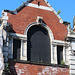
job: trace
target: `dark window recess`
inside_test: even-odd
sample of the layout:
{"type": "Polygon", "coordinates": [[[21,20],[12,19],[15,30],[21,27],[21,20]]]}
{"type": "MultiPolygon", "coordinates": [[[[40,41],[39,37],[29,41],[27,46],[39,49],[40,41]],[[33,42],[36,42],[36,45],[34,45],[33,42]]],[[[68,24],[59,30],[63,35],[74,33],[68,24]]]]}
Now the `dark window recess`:
{"type": "Polygon", "coordinates": [[[57,46],[57,58],[58,64],[61,64],[61,62],[63,59],[63,46],[57,46]]]}
{"type": "Polygon", "coordinates": [[[50,41],[49,36],[47,30],[40,26],[34,25],[36,26],[32,26],[28,31],[27,36],[27,59],[28,61],[39,62],[46,63],[50,63],[51,59],[51,54],[50,45],[50,41]]]}
{"type": "Polygon", "coordinates": [[[39,23],[43,23],[43,20],[41,19],[39,19],[39,23]]]}
{"type": "Polygon", "coordinates": [[[38,2],[38,6],[40,6],[40,2],[38,2]]]}
{"type": "Polygon", "coordinates": [[[13,39],[13,59],[18,60],[20,60],[20,54],[21,44],[21,40],[19,40],[13,39]]]}

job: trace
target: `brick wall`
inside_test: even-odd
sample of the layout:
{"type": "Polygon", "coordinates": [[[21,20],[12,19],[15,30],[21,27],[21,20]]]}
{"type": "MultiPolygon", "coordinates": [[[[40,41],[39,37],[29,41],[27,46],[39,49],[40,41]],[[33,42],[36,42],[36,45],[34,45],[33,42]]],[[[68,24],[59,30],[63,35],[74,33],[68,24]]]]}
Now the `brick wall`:
{"type": "Polygon", "coordinates": [[[25,7],[20,11],[16,14],[15,15],[13,14],[8,13],[9,20],[8,21],[11,25],[12,23],[13,29],[13,30],[15,33],[24,34],[26,27],[30,24],[34,22],[36,22],[37,16],[43,17],[43,20],[48,27],[52,30],[54,37],[56,40],[64,40],[66,38],[67,34],[67,26],[66,26],[63,24],[59,23],[59,19],[58,18],[54,13],[55,12],[40,9],[27,6],[25,7]]]}
{"type": "Polygon", "coordinates": [[[43,65],[38,65],[40,64],[37,65],[29,63],[31,64],[27,63],[29,64],[25,63],[27,62],[23,63],[13,62],[14,61],[11,62],[10,60],[10,69],[12,73],[12,75],[69,75],[69,68],[63,67],[64,68],[56,66],[55,67],[53,66],[43,65]]]}

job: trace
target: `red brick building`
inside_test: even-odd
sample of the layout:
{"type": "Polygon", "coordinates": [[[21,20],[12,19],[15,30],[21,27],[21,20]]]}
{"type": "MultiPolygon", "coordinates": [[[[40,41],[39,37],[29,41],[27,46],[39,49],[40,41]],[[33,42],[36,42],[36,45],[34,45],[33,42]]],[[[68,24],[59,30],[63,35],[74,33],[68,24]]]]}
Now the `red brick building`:
{"type": "Polygon", "coordinates": [[[69,58],[70,48],[71,48],[69,44],[70,40],[69,38],[73,38],[68,36],[68,34],[72,31],[68,22],[64,22],[59,15],[53,8],[46,0],[28,0],[19,7],[15,10],[14,11],[8,10],[3,10],[2,15],[3,15],[1,19],[2,19],[2,23],[1,27],[3,30],[4,35],[3,36],[4,43],[3,44],[3,52],[5,65],[7,65],[9,59],[10,69],[13,74],[14,75],[69,75],[69,73],[74,73],[69,71],[70,59],[69,58]]]}

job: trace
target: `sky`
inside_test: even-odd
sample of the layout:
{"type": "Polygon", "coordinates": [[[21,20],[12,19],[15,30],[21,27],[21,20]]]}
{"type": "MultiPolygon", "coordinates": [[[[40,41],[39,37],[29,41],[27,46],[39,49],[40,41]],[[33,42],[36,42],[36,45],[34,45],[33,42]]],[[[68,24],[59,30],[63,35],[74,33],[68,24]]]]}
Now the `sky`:
{"type": "MultiPolygon", "coordinates": [[[[60,9],[61,11],[60,15],[59,13],[60,16],[63,20],[64,21],[70,22],[71,28],[73,28],[73,19],[75,15],[75,0],[46,0],[51,4],[49,5],[53,5],[52,6],[55,10],[57,13],[60,9]]],[[[14,10],[20,6],[23,2],[21,1],[27,1],[25,0],[0,0],[0,18],[1,16],[2,10],[6,9],[9,10],[14,10]]]]}

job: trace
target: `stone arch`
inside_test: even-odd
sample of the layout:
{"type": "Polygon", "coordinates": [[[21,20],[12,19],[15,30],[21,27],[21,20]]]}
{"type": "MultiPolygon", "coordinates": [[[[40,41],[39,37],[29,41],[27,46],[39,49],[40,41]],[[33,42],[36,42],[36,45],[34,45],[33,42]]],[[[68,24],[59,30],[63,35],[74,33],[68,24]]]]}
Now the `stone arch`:
{"type": "MultiPolygon", "coordinates": [[[[32,23],[28,25],[26,29],[24,34],[27,35],[27,34],[30,28],[32,28],[33,26],[40,26],[48,32],[49,38],[51,40],[49,41],[49,46],[50,46],[50,62],[51,62],[51,41],[54,40],[54,37],[52,32],[49,27],[45,24],[44,23],[37,23],[37,22],[32,23]]],[[[28,40],[28,37],[27,37],[27,40],[28,40]]],[[[28,44],[27,44],[27,47],[28,47],[28,44]]],[[[27,51],[29,50],[27,49],[27,51]]],[[[29,57],[27,56],[27,58],[29,57]]],[[[31,61],[29,60],[29,61],[31,61]]],[[[28,42],[27,42],[28,43],[28,42]]],[[[27,52],[28,53],[28,52],[27,52]]],[[[28,60],[28,59],[27,59],[28,60]]],[[[47,63],[47,62],[46,62],[47,63]]],[[[49,62],[48,63],[49,63],[49,62]]]]}
{"type": "Polygon", "coordinates": [[[42,23],[32,22],[34,23],[29,24],[25,30],[24,34],[27,35],[28,29],[32,26],[36,25],[40,25],[48,30],[48,33],[51,41],[55,39],[54,38],[53,34],[51,30],[46,24],[42,23]]]}

